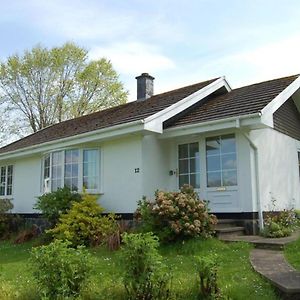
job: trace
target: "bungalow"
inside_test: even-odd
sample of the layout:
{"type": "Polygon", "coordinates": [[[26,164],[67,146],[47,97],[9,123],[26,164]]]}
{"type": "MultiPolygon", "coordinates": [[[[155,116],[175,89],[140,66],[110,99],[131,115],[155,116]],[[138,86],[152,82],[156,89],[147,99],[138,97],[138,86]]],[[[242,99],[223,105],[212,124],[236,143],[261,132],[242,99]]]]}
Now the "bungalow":
{"type": "Polygon", "coordinates": [[[263,212],[291,208],[300,208],[300,79],[297,75],[276,79],[239,88],[232,89],[224,77],[216,78],[153,96],[153,77],[146,73],[137,77],[137,100],[129,103],[56,124],[39,131],[0,149],[0,197],[11,198],[14,205],[14,213],[29,215],[35,213],[33,207],[37,196],[66,185],[72,189],[81,191],[84,187],[87,192],[100,195],[101,203],[106,209],[130,217],[143,195],[152,198],[155,190],[160,189],[174,191],[186,183],[191,184],[198,192],[201,198],[208,200],[210,209],[220,217],[256,221],[262,226],[263,212]]]}

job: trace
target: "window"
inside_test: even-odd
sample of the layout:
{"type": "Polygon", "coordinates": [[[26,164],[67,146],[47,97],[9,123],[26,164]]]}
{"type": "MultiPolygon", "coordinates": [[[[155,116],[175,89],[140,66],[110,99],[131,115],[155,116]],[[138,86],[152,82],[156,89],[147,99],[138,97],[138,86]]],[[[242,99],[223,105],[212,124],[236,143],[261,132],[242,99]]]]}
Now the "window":
{"type": "Polygon", "coordinates": [[[13,166],[11,165],[7,165],[9,166],[1,166],[0,169],[0,196],[11,196],[12,194],[13,173],[13,166]]]}
{"type": "Polygon", "coordinates": [[[185,184],[189,184],[195,188],[200,188],[200,171],[199,148],[199,143],[190,143],[188,144],[183,144],[178,146],[178,154],[179,162],[178,160],[179,172],[179,187],[181,187],[185,184]]]}
{"type": "Polygon", "coordinates": [[[216,137],[206,138],[206,153],[207,175],[207,186],[210,187],[229,186],[233,186],[237,185],[237,177],[236,154],[236,146],[235,137],[232,133],[231,135],[225,135],[216,137]]]}
{"type": "Polygon", "coordinates": [[[99,171],[99,167],[100,153],[98,149],[70,149],[62,151],[56,151],[44,156],[43,161],[43,170],[44,186],[43,191],[46,192],[55,191],[59,188],[65,186],[69,187],[73,191],[80,191],[84,188],[91,193],[95,193],[99,192],[99,182],[100,178],[99,171]]]}

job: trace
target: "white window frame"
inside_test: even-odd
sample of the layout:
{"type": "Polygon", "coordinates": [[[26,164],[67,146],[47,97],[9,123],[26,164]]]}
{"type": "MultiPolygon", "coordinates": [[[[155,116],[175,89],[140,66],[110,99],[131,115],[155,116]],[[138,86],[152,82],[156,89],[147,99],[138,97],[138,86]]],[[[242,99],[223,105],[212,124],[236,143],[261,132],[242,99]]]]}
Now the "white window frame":
{"type": "MultiPolygon", "coordinates": [[[[5,174],[4,191],[5,191],[4,195],[0,195],[0,199],[7,198],[11,198],[13,197],[14,185],[13,187],[14,181],[14,166],[12,164],[9,164],[5,165],[1,165],[0,168],[0,177],[1,175],[1,169],[4,168],[5,168],[5,174]],[[7,193],[8,185],[8,167],[12,167],[12,177],[11,190],[11,194],[8,195],[7,193]]],[[[0,183],[1,185],[1,181],[0,183]]]]}
{"type": "Polygon", "coordinates": [[[101,194],[101,155],[101,150],[98,148],[66,148],[66,149],[51,151],[53,152],[45,153],[42,159],[42,192],[45,193],[53,191],[52,188],[52,165],[53,167],[52,159],[53,153],[60,152],[62,156],[61,167],[61,187],[64,187],[65,177],[65,152],[69,150],[79,150],[78,165],[78,192],[83,192],[84,188],[83,187],[83,152],[86,150],[96,150],[97,154],[96,159],[97,159],[96,166],[97,164],[96,173],[96,177],[98,178],[97,183],[98,187],[95,189],[85,189],[86,192],[92,194],[101,194]],[[45,159],[47,155],[50,155],[50,168],[49,177],[47,178],[44,177],[45,171],[45,159]]]}
{"type": "Polygon", "coordinates": [[[211,189],[223,187],[230,188],[236,188],[238,185],[238,155],[237,142],[237,138],[235,133],[223,133],[225,134],[221,134],[213,136],[207,136],[205,139],[205,151],[206,171],[206,187],[207,189],[211,189]],[[207,144],[207,139],[216,138],[220,138],[218,139],[222,140],[222,137],[227,136],[229,135],[233,135],[235,142],[235,152],[222,153],[221,148],[219,153],[214,155],[209,155],[208,157],[206,148],[207,144]],[[222,155],[229,155],[231,154],[235,154],[236,161],[236,168],[232,169],[228,169],[225,171],[236,171],[236,181],[237,181],[236,185],[224,185],[223,182],[223,176],[222,159],[222,155]],[[208,173],[213,173],[215,172],[220,172],[221,176],[221,185],[219,186],[208,186],[208,173]],[[220,161],[220,170],[212,171],[208,171],[208,167],[207,158],[210,157],[215,157],[219,157],[220,161]]]}
{"type": "Polygon", "coordinates": [[[180,175],[188,175],[189,179],[189,183],[190,181],[190,175],[195,175],[195,177],[198,173],[199,179],[199,187],[194,187],[195,190],[200,190],[201,186],[201,169],[200,150],[200,146],[199,141],[187,141],[189,142],[185,142],[178,144],[177,145],[177,164],[178,176],[177,185],[179,189],[181,188],[180,183],[180,175]],[[179,158],[179,147],[183,145],[188,145],[188,150],[190,146],[190,144],[198,144],[199,157],[192,157],[183,158],[179,158]],[[181,160],[188,159],[188,161],[191,159],[196,159],[198,158],[199,168],[199,172],[190,172],[190,164],[188,163],[189,172],[187,173],[180,173],[179,162],[181,160]]]}

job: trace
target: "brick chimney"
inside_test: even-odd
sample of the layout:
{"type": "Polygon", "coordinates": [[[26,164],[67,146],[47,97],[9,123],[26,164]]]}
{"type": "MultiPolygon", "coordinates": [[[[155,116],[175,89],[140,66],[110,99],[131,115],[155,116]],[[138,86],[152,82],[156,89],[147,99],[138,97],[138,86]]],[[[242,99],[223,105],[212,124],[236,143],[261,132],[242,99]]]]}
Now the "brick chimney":
{"type": "Polygon", "coordinates": [[[142,73],[141,75],[136,77],[137,81],[137,100],[140,101],[146,100],[146,99],[151,97],[153,94],[153,81],[155,78],[151,76],[147,73],[142,73]]]}

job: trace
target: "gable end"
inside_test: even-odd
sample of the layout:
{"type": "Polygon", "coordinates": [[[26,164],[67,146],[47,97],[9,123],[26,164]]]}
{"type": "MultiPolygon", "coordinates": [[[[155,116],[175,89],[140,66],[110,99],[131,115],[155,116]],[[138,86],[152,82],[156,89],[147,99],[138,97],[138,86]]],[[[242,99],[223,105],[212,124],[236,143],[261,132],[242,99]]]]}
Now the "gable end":
{"type": "Polygon", "coordinates": [[[273,117],[274,125],[274,129],[300,141],[300,114],[292,98],[290,98],[274,113],[273,117]]]}

